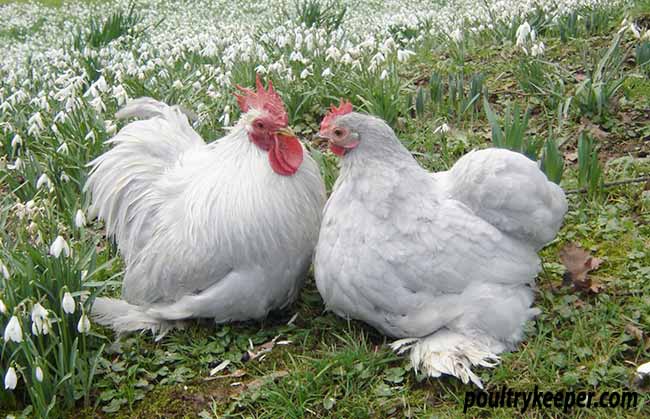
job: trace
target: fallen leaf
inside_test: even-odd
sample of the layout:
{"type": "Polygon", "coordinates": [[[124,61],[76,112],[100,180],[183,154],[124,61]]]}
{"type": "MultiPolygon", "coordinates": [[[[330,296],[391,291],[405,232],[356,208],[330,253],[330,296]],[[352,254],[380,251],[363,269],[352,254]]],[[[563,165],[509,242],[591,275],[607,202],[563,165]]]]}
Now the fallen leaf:
{"type": "Polygon", "coordinates": [[[567,270],[565,274],[563,283],[566,285],[572,284],[576,290],[587,291],[594,293],[602,292],[603,286],[600,282],[592,280],[588,275],[589,272],[598,268],[602,262],[602,259],[593,257],[586,251],[574,243],[565,246],[560,252],[560,260],[567,270]]]}
{"type": "Polygon", "coordinates": [[[593,137],[601,141],[606,140],[609,135],[609,133],[603,130],[599,125],[595,124],[588,119],[583,117],[581,120],[581,126],[580,131],[588,131],[591,135],[593,137]]]}
{"type": "Polygon", "coordinates": [[[575,152],[568,152],[564,154],[565,160],[566,160],[570,162],[576,162],[578,158],[578,153],[574,151],[575,152]]]}
{"type": "Polygon", "coordinates": [[[644,338],[644,334],[642,330],[638,327],[632,323],[628,323],[625,327],[625,333],[626,333],[632,337],[638,342],[643,342],[644,338]]]}
{"type": "Polygon", "coordinates": [[[587,79],[587,77],[585,73],[580,72],[576,72],[575,76],[574,76],[576,81],[581,82],[587,79]]]}

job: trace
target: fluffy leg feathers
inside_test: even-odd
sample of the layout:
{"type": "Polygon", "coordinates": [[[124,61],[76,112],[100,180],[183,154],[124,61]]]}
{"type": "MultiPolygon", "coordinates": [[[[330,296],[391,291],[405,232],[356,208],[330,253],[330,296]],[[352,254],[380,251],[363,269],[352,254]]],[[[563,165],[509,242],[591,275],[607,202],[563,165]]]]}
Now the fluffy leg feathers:
{"type": "Polygon", "coordinates": [[[493,367],[499,364],[500,360],[499,356],[486,345],[476,340],[443,328],[442,330],[423,338],[407,338],[396,341],[391,344],[391,348],[399,355],[410,352],[410,360],[416,371],[421,371],[425,374],[432,377],[440,377],[443,373],[457,377],[465,384],[470,381],[483,390],[483,385],[479,377],[470,369],[474,366],[493,367]]]}

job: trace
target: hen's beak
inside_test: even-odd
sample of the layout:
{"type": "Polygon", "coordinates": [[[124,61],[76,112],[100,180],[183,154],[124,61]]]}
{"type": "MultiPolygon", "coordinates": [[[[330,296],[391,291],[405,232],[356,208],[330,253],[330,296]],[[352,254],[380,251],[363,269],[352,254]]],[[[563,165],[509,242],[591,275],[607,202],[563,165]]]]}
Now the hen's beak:
{"type": "Polygon", "coordinates": [[[279,129],[274,133],[288,137],[292,137],[297,138],[296,135],[290,127],[287,127],[279,129]]]}
{"type": "Polygon", "coordinates": [[[326,136],[320,133],[318,133],[313,136],[313,141],[317,144],[321,144],[329,141],[329,137],[326,136]]]}

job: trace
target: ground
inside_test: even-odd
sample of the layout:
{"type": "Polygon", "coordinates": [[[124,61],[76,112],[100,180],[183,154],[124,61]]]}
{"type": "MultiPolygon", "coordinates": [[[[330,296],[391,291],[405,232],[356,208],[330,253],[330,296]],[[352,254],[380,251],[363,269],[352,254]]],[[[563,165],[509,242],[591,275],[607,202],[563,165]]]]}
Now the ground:
{"type": "MultiPolygon", "coordinates": [[[[531,408],[522,413],[508,408],[474,407],[463,413],[467,393],[477,389],[448,376],[437,379],[419,377],[406,360],[390,352],[388,339],[361,322],[347,321],[325,311],[311,273],[296,303],[261,322],[216,326],[206,322],[192,324],[187,330],[174,331],[159,342],[147,334],[128,336],[118,340],[108,331],[93,325],[94,344],[105,343],[92,384],[73,406],[59,412],[63,417],[136,418],[298,417],[365,418],[431,417],[454,418],[465,414],[470,417],[640,417],[650,415],[647,388],[635,381],[635,368],[650,359],[650,182],[638,181],[569,194],[569,211],[557,239],[542,250],[543,270],[536,281],[538,289],[535,304],[542,312],[527,328],[526,338],[516,351],[504,354],[496,369],[476,369],[489,393],[505,387],[517,391],[552,391],[639,392],[637,407],[631,408],[595,408],[587,409],[531,408]],[[589,273],[589,285],[574,284],[559,255],[573,242],[599,260],[598,267],[589,273]],[[231,362],[212,376],[211,370],[226,361],[231,362]]],[[[650,176],[650,78],[634,57],[640,40],[625,32],[616,51],[622,55],[613,77],[623,81],[601,114],[579,104],[580,87],[615,40],[624,16],[644,29],[650,15],[647,2],[636,2],[617,9],[606,8],[605,22],[600,30],[583,30],[565,40],[557,30],[541,25],[538,37],[545,45],[544,55],[537,60],[545,72],[557,75],[562,87],[543,85],[545,94],[526,88],[525,82],[540,80],[522,76],[522,64],[531,59],[512,41],[502,42],[489,34],[464,39],[462,52],[437,38],[425,39],[409,61],[397,69],[399,112],[374,112],[392,121],[399,137],[424,167],[442,171],[472,148],[491,146],[491,128],[480,100],[460,113],[448,99],[448,89],[439,104],[428,97],[424,107],[417,106],[418,87],[430,95],[433,74],[464,74],[466,84],[472,74],[483,73],[486,91],[479,90],[500,116],[515,102],[531,112],[526,136],[543,140],[551,136],[558,145],[565,168],[561,185],[567,191],[581,190],[578,145],[581,132],[589,133],[598,146],[598,158],[605,184],[650,176]],[[572,97],[569,113],[562,115],[562,103],[572,97]],[[562,98],[554,102],[553,88],[562,98]],[[450,130],[439,129],[444,122],[450,130]]],[[[86,288],[106,287],[105,293],[118,293],[122,264],[114,248],[103,236],[102,223],[96,222],[78,236],[70,232],[69,237],[94,247],[93,266],[107,265],[86,288]]],[[[336,160],[323,146],[309,141],[325,108],[314,101],[313,106],[291,120],[320,161],[329,188],[336,174],[336,160]]],[[[27,224],[15,220],[14,203],[27,199],[8,170],[3,169],[5,243],[17,242],[27,224]]],[[[7,399],[16,417],[30,399],[7,399]]],[[[198,130],[214,139],[221,129],[206,122],[198,130]]],[[[130,97],[146,86],[135,78],[128,81],[130,97]]],[[[14,252],[7,244],[2,254],[5,261],[21,259],[14,252]]],[[[39,160],[54,153],[54,145],[42,150],[35,146],[39,160]]],[[[2,32],[0,37],[30,37],[30,32],[2,32]]],[[[101,151],[101,144],[82,155],[86,158],[101,151]]],[[[13,136],[6,133],[6,151],[13,136]]],[[[7,152],[7,163],[17,156],[7,152]]],[[[165,87],[152,93],[164,95],[165,87]]],[[[12,264],[9,271],[20,271],[12,264]]],[[[8,296],[10,287],[0,294],[8,296]]]]}

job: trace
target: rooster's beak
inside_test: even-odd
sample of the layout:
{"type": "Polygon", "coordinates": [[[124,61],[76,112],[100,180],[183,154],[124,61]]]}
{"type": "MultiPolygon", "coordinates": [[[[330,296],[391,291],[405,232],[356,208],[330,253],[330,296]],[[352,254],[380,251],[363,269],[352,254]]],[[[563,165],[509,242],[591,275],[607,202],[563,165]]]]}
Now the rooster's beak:
{"type": "Polygon", "coordinates": [[[283,136],[297,138],[296,135],[290,127],[286,127],[284,128],[278,129],[275,133],[283,136]]]}

